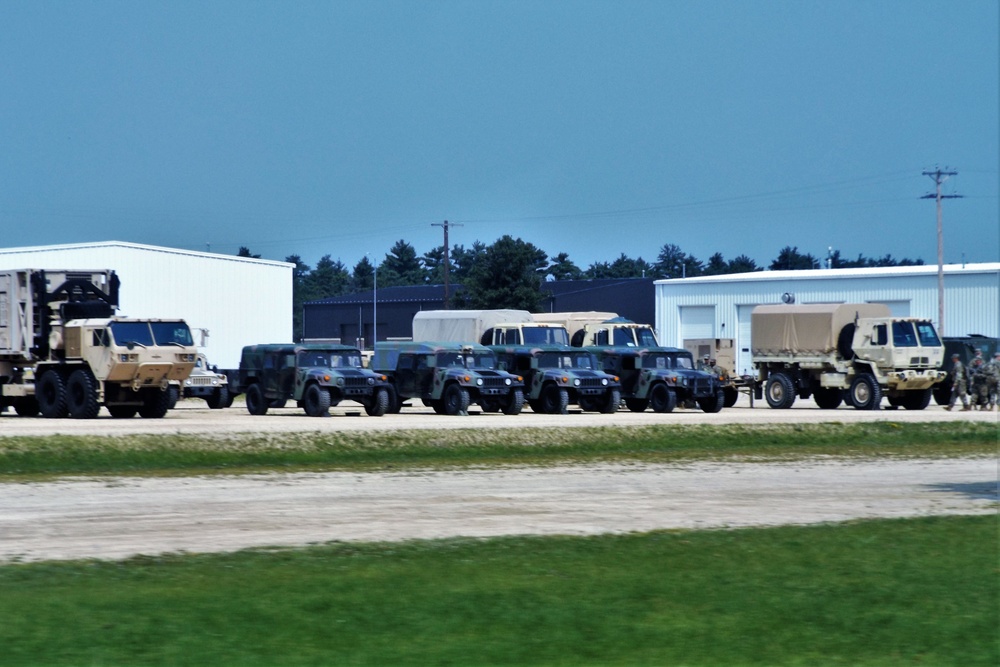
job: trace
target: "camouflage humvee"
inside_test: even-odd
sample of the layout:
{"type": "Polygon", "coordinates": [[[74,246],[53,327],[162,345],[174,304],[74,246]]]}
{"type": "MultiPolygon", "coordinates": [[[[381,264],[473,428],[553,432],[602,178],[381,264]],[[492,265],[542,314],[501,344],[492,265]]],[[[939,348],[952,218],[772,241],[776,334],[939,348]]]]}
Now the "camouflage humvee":
{"type": "Polygon", "coordinates": [[[523,378],[495,368],[496,358],[492,350],[484,346],[471,344],[425,342],[378,342],[369,366],[376,371],[387,375],[392,387],[389,412],[398,412],[406,398],[420,398],[425,405],[433,408],[436,413],[449,415],[466,414],[470,403],[478,403],[485,412],[502,411],[506,414],[515,415],[521,411],[524,401],[523,378]]]}
{"type": "Polygon", "coordinates": [[[244,347],[236,382],[230,377],[230,394],[245,393],[247,409],[253,415],[264,415],[270,407],[282,407],[287,400],[293,400],[311,416],[327,416],[330,407],[335,406],[343,400],[353,400],[363,405],[369,416],[383,416],[390,404],[389,386],[385,376],[362,367],[361,352],[355,347],[339,345],[313,344],[265,344],[244,347]]]}
{"type": "Polygon", "coordinates": [[[582,410],[609,413],[616,412],[621,399],[619,379],[599,369],[596,359],[590,350],[561,345],[542,345],[538,346],[490,346],[496,352],[499,368],[524,376],[527,401],[534,412],[553,414],[565,414],[569,404],[577,404],[582,410]]]}
{"type": "Polygon", "coordinates": [[[689,351],[677,348],[654,347],[646,348],[622,347],[590,347],[598,358],[603,370],[620,376],[625,404],[632,412],[640,412],[649,407],[656,412],[670,412],[678,405],[695,405],[708,413],[720,412],[724,404],[725,398],[718,378],[713,374],[695,369],[692,355],[689,351]]]}

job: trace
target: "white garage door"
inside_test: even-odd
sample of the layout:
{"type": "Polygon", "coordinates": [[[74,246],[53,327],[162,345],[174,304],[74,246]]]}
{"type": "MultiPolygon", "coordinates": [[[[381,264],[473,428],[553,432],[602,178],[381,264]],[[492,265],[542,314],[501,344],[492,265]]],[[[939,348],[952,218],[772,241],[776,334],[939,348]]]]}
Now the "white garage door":
{"type": "Polygon", "coordinates": [[[680,322],[681,340],[715,338],[715,306],[680,306],[680,322]]]}
{"type": "Polygon", "coordinates": [[[752,331],[751,324],[751,315],[754,305],[737,305],[737,312],[738,321],[736,347],[736,369],[739,374],[753,374],[751,348],[752,331]]]}

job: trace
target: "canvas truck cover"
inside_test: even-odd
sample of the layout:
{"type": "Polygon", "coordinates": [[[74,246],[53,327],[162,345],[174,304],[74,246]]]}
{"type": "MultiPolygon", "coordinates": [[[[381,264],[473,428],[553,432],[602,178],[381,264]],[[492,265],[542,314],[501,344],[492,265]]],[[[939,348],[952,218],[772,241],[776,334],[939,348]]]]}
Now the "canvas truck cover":
{"type": "Polygon", "coordinates": [[[833,353],[837,349],[838,337],[844,326],[854,322],[855,318],[884,317],[892,316],[890,310],[885,304],[808,304],[804,305],[765,305],[754,308],[751,321],[752,330],[751,337],[752,354],[756,356],[783,356],[791,354],[808,355],[825,355],[833,353]]]}
{"type": "Polygon", "coordinates": [[[589,311],[578,311],[572,312],[536,313],[532,315],[534,322],[560,324],[566,328],[570,336],[582,329],[588,324],[599,324],[618,317],[617,313],[611,312],[589,311]]]}
{"type": "Polygon", "coordinates": [[[413,317],[413,340],[421,342],[434,341],[478,344],[483,333],[488,329],[504,323],[533,323],[532,315],[526,310],[497,310],[438,310],[420,311],[413,317]]]}

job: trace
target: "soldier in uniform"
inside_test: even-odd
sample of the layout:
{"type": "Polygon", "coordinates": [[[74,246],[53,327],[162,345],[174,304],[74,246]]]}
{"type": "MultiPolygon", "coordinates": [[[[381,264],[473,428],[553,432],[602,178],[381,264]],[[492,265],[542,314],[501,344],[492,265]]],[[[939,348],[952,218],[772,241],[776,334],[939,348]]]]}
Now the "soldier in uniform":
{"type": "Polygon", "coordinates": [[[956,400],[960,398],[963,405],[962,411],[967,411],[971,410],[967,393],[967,377],[966,370],[960,359],[960,355],[956,353],[952,355],[953,368],[952,369],[952,390],[949,404],[944,409],[951,411],[955,406],[956,400]]]}
{"type": "Polygon", "coordinates": [[[713,374],[721,380],[726,378],[727,374],[726,370],[722,367],[716,364],[716,359],[710,357],[708,367],[706,371],[713,374]]]}
{"type": "Polygon", "coordinates": [[[990,373],[992,376],[992,381],[990,389],[989,398],[988,410],[992,411],[1000,399],[1000,351],[995,353],[993,360],[987,364],[990,368],[990,373]]]}
{"type": "Polygon", "coordinates": [[[699,370],[709,372],[709,367],[710,355],[706,353],[698,363],[696,370],[699,370]]]}
{"type": "Polygon", "coordinates": [[[992,374],[983,360],[981,356],[978,356],[971,362],[969,370],[971,402],[975,409],[986,410],[989,400],[989,391],[992,384],[992,374]]]}

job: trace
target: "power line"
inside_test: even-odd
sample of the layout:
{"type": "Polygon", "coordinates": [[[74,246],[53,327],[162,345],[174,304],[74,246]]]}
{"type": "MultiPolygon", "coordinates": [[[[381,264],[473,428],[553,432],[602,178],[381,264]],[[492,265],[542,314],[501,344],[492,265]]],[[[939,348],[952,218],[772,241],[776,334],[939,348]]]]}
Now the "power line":
{"type": "Polygon", "coordinates": [[[940,335],[944,335],[944,289],[943,266],[943,236],[942,213],[942,200],[959,198],[963,196],[958,194],[942,195],[941,186],[949,177],[957,175],[957,171],[944,171],[939,168],[934,171],[925,171],[921,174],[930,177],[935,181],[936,190],[934,194],[926,194],[920,199],[935,199],[937,212],[937,238],[938,270],[937,274],[938,282],[938,307],[939,312],[938,327],[940,335]]]}

